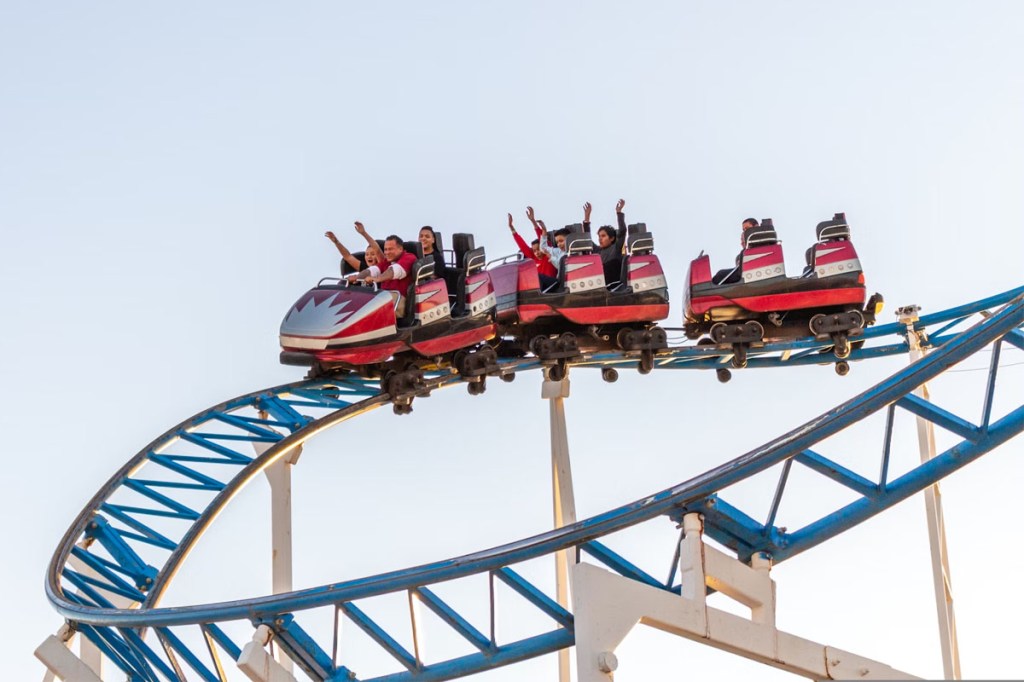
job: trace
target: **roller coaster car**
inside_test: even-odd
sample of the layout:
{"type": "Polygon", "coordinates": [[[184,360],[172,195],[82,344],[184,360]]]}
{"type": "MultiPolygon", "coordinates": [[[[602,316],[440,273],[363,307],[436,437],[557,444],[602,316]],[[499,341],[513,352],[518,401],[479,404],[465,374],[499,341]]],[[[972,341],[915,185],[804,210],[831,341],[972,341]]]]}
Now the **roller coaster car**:
{"type": "Polygon", "coordinates": [[[653,323],[668,317],[669,301],[666,279],[658,257],[653,252],[653,238],[643,223],[629,226],[619,281],[606,283],[601,257],[581,225],[574,225],[566,238],[566,254],[560,264],[556,283],[542,290],[536,266],[532,260],[505,261],[490,269],[497,299],[497,318],[500,332],[506,339],[506,347],[518,345],[520,350],[534,353],[543,360],[557,360],[576,356],[583,350],[615,348],[641,352],[641,371],[649,371],[653,363],[653,353],[668,346],[665,332],[653,323]]]}
{"type": "Polygon", "coordinates": [[[280,327],[281,363],[289,365],[312,366],[315,374],[340,369],[357,369],[369,376],[395,369],[404,370],[411,365],[424,369],[453,361],[456,351],[470,349],[494,337],[497,330],[494,317],[495,297],[489,273],[483,269],[485,262],[484,248],[472,248],[472,235],[455,235],[457,266],[449,274],[457,293],[450,297],[448,281],[434,276],[433,257],[424,258],[419,243],[406,242],[405,247],[419,256],[412,270],[412,281],[406,294],[406,311],[403,317],[396,317],[396,302],[390,292],[359,284],[349,285],[345,279],[325,278],[300,298],[287,313],[280,327]]]}
{"type": "MultiPolygon", "coordinates": [[[[850,354],[851,338],[861,335],[866,326],[873,324],[883,302],[881,295],[875,293],[866,304],[865,282],[859,259],[850,238],[850,231],[844,213],[837,213],[832,220],[819,223],[816,228],[817,242],[805,254],[807,265],[800,277],[786,277],[782,247],[770,219],[765,219],[761,226],[747,231],[743,250],[735,270],[720,272],[712,276],[709,257],[703,253],[690,263],[685,301],[685,333],[692,340],[708,334],[711,343],[734,349],[733,366],[745,367],[747,348],[762,341],[812,336],[822,340],[832,339],[835,357],[843,362],[850,354]]],[[[848,368],[844,363],[836,369],[843,375],[848,368]]]]}

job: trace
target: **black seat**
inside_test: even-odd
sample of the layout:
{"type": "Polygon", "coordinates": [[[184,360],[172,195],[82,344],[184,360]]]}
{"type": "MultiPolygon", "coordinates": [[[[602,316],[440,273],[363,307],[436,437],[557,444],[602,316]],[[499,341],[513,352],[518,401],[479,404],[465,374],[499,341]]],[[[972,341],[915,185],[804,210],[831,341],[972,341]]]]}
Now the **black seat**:
{"type": "Polygon", "coordinates": [[[646,223],[637,223],[631,224],[627,226],[627,236],[633,234],[639,234],[648,232],[647,228],[646,223]]]}
{"type": "Polygon", "coordinates": [[[653,253],[654,243],[652,234],[646,231],[646,226],[644,226],[644,231],[635,233],[627,236],[626,243],[626,256],[635,255],[648,255],[653,253]]]}
{"type": "Polygon", "coordinates": [[[746,230],[743,235],[744,239],[744,248],[751,248],[757,246],[764,246],[777,245],[779,241],[771,218],[764,218],[759,226],[746,230]]]}
{"type": "MultiPolygon", "coordinates": [[[[815,230],[818,243],[850,239],[850,230],[846,220],[845,213],[835,213],[832,220],[819,222],[815,230]]],[[[805,251],[805,267],[801,277],[808,277],[814,274],[816,246],[812,246],[805,251]]]]}
{"type": "Polygon", "coordinates": [[[850,239],[850,230],[844,213],[836,213],[832,220],[820,222],[816,227],[816,234],[818,242],[823,242],[850,239]]]}
{"type": "Polygon", "coordinates": [[[475,250],[475,240],[472,233],[453,233],[452,240],[455,267],[446,269],[445,277],[452,306],[452,316],[461,316],[465,314],[466,280],[467,273],[466,266],[467,261],[473,261],[475,265],[476,258],[469,258],[470,254],[475,250]]]}
{"type": "Polygon", "coordinates": [[[626,290],[628,286],[629,264],[630,256],[637,255],[648,255],[653,253],[653,235],[646,231],[646,224],[640,223],[628,227],[642,227],[642,230],[638,230],[627,236],[626,243],[626,252],[621,261],[619,280],[611,290],[615,292],[626,290]]]}
{"type": "Polygon", "coordinates": [[[594,252],[594,245],[589,235],[581,230],[570,232],[566,237],[566,256],[572,256],[590,254],[594,252]]]}

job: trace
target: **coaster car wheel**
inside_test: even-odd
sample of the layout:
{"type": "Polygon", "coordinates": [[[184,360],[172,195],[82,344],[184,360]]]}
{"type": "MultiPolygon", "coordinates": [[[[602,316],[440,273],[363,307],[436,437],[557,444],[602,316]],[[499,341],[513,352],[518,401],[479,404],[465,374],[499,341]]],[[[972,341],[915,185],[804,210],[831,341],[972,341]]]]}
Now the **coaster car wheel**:
{"type": "Polygon", "coordinates": [[[840,360],[835,365],[835,369],[836,373],[840,376],[845,376],[849,373],[850,369],[849,363],[844,360],[840,360]]]}
{"type": "Polygon", "coordinates": [[[602,378],[605,382],[612,383],[616,382],[619,376],[618,372],[615,368],[608,367],[602,368],[601,373],[602,378]]]}
{"type": "Polygon", "coordinates": [[[726,383],[731,380],[732,374],[730,370],[726,368],[716,368],[716,374],[718,381],[722,383],[726,383]]]}

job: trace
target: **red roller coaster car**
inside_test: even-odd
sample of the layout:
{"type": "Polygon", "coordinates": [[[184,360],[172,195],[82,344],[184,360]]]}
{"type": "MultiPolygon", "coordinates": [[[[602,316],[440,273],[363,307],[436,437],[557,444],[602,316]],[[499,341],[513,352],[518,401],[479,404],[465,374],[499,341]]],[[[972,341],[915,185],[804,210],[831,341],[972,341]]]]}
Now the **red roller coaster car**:
{"type": "MultiPolygon", "coordinates": [[[[649,372],[653,366],[653,353],[668,346],[665,331],[654,323],[669,316],[669,303],[666,279],[658,257],[653,252],[653,238],[643,223],[629,226],[619,281],[606,283],[601,257],[595,251],[591,236],[576,224],[566,237],[566,254],[560,263],[557,282],[542,290],[536,266],[532,260],[503,261],[489,270],[497,299],[497,319],[503,339],[503,348],[532,353],[552,365],[548,375],[556,380],[564,374],[565,360],[585,350],[616,348],[640,353],[640,372],[649,372]]],[[[605,379],[614,380],[612,374],[606,374],[605,379]]]]}
{"type": "Polygon", "coordinates": [[[748,230],[744,237],[744,247],[735,269],[712,275],[709,256],[702,254],[690,264],[685,301],[685,333],[692,340],[708,335],[702,342],[733,349],[732,365],[738,368],[746,366],[747,349],[764,341],[811,336],[824,340],[832,339],[837,372],[844,375],[849,368],[845,360],[851,352],[851,339],[861,335],[866,326],[873,324],[883,298],[876,293],[867,302],[864,276],[844,213],[837,213],[832,220],[819,223],[816,228],[817,242],[806,253],[807,266],[800,277],[786,277],[782,248],[770,219],[759,227],[748,230]]]}
{"type": "MultiPolygon", "coordinates": [[[[457,264],[444,279],[435,277],[433,257],[420,257],[412,269],[412,282],[406,295],[406,313],[401,317],[396,316],[396,301],[389,292],[332,278],[322,280],[295,303],[284,318],[280,328],[281,358],[282,364],[310,366],[314,375],[341,369],[356,370],[368,376],[382,375],[384,388],[393,394],[412,390],[422,383],[422,369],[454,363],[465,376],[480,376],[496,367],[497,355],[493,349],[480,345],[496,336],[495,309],[496,300],[490,274],[483,269],[486,262],[484,248],[474,248],[472,235],[455,235],[457,264]]],[[[420,244],[406,243],[406,249],[417,252],[420,244]]]]}

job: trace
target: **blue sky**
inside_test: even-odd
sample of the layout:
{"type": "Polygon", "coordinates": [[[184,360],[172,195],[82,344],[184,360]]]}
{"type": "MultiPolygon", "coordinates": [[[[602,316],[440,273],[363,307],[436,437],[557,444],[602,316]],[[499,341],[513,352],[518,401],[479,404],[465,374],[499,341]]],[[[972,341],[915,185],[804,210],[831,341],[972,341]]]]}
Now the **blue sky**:
{"type": "MultiPolygon", "coordinates": [[[[503,218],[532,204],[549,224],[577,222],[583,200],[595,203],[595,222],[611,222],[620,195],[629,219],[648,222],[672,285],[673,322],[678,322],[685,264],[703,248],[718,266],[734,256],[740,220],[750,215],[774,218],[794,272],[819,220],[846,210],[869,281],[890,302],[940,309],[1020,285],[1024,238],[1018,225],[1024,170],[1024,6],[1013,2],[711,3],[352,3],[84,4],[9,2],[0,6],[0,302],[6,321],[0,340],[1,416],[8,451],[3,473],[11,517],[2,572],[12,614],[3,627],[5,665],[18,680],[42,674],[30,651],[61,623],[42,595],[43,570],[65,527],[106,479],[152,438],[189,415],[231,396],[298,378],[298,371],[277,365],[277,326],[290,304],[320,277],[336,273],[337,256],[321,233],[331,227],[347,242],[358,218],[377,236],[430,224],[442,232],[472,231],[493,257],[514,251],[503,218]]],[[[471,401],[460,390],[437,395],[400,421],[382,412],[325,439],[296,470],[297,581],[313,584],[484,547],[537,531],[547,523],[546,414],[535,380],[524,378],[471,401]],[[385,430],[400,427],[404,458],[376,449],[385,430]],[[516,446],[475,447],[498,433],[516,446]],[[514,496],[501,483],[520,483],[514,496]]],[[[568,409],[581,512],[594,513],[679,481],[749,449],[870,385],[900,365],[886,360],[837,379],[828,368],[743,374],[723,387],[701,372],[624,378],[613,387],[576,374],[568,409]],[[737,423],[735,404],[773,395],[771,413],[737,423]]],[[[877,521],[776,569],[783,627],[927,676],[939,676],[921,501],[915,498],[877,521]]],[[[1024,562],[1018,543],[1008,543],[1021,448],[1012,443],[951,479],[945,490],[965,675],[1020,677],[1007,627],[1022,595],[1004,591],[1024,562]]],[[[252,568],[254,584],[231,580],[231,556],[240,547],[263,548],[265,490],[255,485],[222,520],[180,577],[179,603],[266,591],[270,579],[252,568]]],[[[649,679],[681,664],[709,674],[777,674],[660,634],[627,640],[618,680],[649,679]]],[[[977,374],[961,373],[934,387],[939,400],[962,401],[977,374]]],[[[1011,398],[1024,373],[1012,366],[1002,381],[1011,398]]],[[[549,660],[528,669],[554,676],[549,660]]],[[[514,668],[485,679],[517,679],[514,668]]]]}

